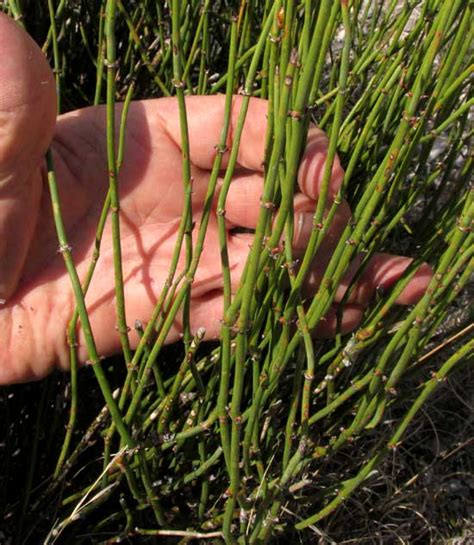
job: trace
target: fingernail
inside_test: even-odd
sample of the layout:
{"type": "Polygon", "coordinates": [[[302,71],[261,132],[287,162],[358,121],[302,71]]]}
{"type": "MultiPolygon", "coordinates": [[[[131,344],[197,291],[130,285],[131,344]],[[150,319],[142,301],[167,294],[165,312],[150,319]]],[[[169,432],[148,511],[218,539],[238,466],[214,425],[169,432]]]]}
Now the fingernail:
{"type": "Polygon", "coordinates": [[[295,249],[304,249],[308,242],[312,231],[313,225],[313,213],[303,213],[297,213],[295,219],[294,238],[294,242],[293,244],[295,249]]]}

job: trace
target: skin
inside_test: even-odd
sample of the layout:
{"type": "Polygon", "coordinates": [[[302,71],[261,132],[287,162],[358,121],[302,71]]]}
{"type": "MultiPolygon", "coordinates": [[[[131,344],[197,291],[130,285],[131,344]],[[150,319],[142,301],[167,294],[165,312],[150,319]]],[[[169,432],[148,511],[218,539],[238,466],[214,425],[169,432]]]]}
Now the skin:
{"type": "MultiPolygon", "coordinates": [[[[52,72],[38,47],[22,29],[0,13],[0,48],[3,57],[0,66],[0,298],[5,301],[0,305],[0,385],[39,379],[56,367],[68,368],[68,349],[64,332],[74,309],[74,298],[58,246],[44,170],[44,152],[51,146],[56,167],[62,210],[79,277],[84,278],[93,249],[95,230],[108,185],[105,140],[105,108],[87,108],[56,117],[56,97],[52,72]]],[[[182,209],[181,146],[177,103],[173,98],[133,102],[128,116],[124,164],[119,177],[121,205],[122,248],[127,321],[148,320],[166,278],[182,209]]],[[[255,228],[259,211],[263,180],[262,166],[267,102],[252,98],[241,143],[236,173],[227,199],[226,216],[233,290],[237,288],[253,235],[233,232],[235,227],[255,228]]],[[[187,107],[193,179],[193,216],[198,225],[205,193],[223,120],[224,97],[189,97],[187,107]]],[[[207,338],[218,337],[223,304],[221,271],[215,206],[191,296],[191,323],[193,330],[204,326],[207,338]]],[[[107,222],[101,249],[101,256],[86,301],[99,353],[105,356],[121,351],[116,326],[111,228],[107,222]]],[[[318,128],[311,127],[297,182],[301,190],[295,198],[295,255],[302,254],[309,236],[327,151],[327,138],[318,128]]],[[[378,253],[368,267],[345,308],[342,328],[346,332],[356,327],[377,286],[389,288],[412,260],[404,257],[378,253]]],[[[349,206],[343,203],[306,282],[307,293],[313,293],[350,214],[349,206]]],[[[398,304],[416,303],[426,287],[432,271],[424,264],[398,299],[398,304]]],[[[333,309],[314,333],[324,336],[334,335],[335,321],[333,309]]],[[[344,173],[337,158],[332,171],[330,194],[335,195],[344,173]]],[[[357,268],[357,259],[350,268],[336,296],[338,303],[357,268]]],[[[166,341],[177,341],[182,330],[178,319],[166,341]]],[[[82,362],[88,359],[80,329],[78,353],[82,362]]],[[[240,110],[240,98],[234,98],[232,119],[234,127],[240,110]]],[[[132,330],[130,335],[132,347],[138,342],[132,330]]]]}

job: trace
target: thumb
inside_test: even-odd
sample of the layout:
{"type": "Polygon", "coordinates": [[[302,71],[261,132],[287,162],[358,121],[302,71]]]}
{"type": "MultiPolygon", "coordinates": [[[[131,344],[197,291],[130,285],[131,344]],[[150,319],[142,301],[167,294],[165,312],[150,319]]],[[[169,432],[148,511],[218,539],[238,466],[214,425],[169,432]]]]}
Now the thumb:
{"type": "Polygon", "coordinates": [[[39,47],[18,25],[4,14],[0,13],[0,51],[1,55],[0,72],[0,299],[7,299],[16,288],[36,224],[42,188],[42,177],[41,172],[42,158],[48,147],[54,131],[56,114],[56,94],[53,74],[39,47]]]}

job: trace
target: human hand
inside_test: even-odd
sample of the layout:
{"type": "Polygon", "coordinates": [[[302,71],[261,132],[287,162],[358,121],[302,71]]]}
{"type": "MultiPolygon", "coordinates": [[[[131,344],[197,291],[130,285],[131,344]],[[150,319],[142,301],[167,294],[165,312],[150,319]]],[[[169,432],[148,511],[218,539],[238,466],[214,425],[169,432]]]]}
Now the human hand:
{"type": "MultiPolygon", "coordinates": [[[[0,77],[0,298],[6,300],[0,307],[0,384],[43,378],[55,365],[67,369],[69,352],[64,334],[76,304],[60,253],[44,176],[43,156],[49,145],[52,149],[66,229],[80,279],[84,277],[94,248],[96,227],[108,186],[104,107],[91,107],[56,117],[54,78],[38,46],[13,22],[0,13],[0,48],[3,53],[0,77]]],[[[173,98],[132,102],[128,116],[124,162],[119,177],[121,204],[121,236],[127,321],[149,319],[168,272],[183,205],[179,119],[177,103],[173,98]]],[[[254,228],[260,208],[267,102],[252,98],[239,152],[238,165],[227,200],[228,245],[233,288],[237,288],[253,235],[233,232],[234,227],[254,228]]],[[[193,216],[198,224],[223,121],[224,96],[190,97],[187,102],[193,182],[193,216]]],[[[208,339],[219,336],[222,313],[222,277],[215,208],[210,219],[205,245],[191,293],[191,328],[205,327],[208,339]]],[[[107,222],[102,241],[100,259],[86,298],[91,323],[99,353],[106,356],[120,350],[115,311],[111,224],[107,222]]],[[[304,251],[309,235],[327,150],[327,139],[321,130],[312,127],[299,173],[300,192],[295,198],[295,255],[304,251]]],[[[366,269],[343,312],[342,332],[350,331],[359,323],[364,308],[378,286],[389,287],[410,263],[408,258],[378,253],[366,269]]],[[[343,202],[317,257],[307,285],[313,291],[351,213],[343,202]]],[[[431,273],[428,265],[422,266],[397,300],[402,304],[413,304],[425,290],[431,273]]],[[[332,311],[316,332],[327,337],[335,332],[335,315],[332,311]]],[[[332,171],[331,194],[335,195],[344,173],[337,158],[332,171]]],[[[180,338],[180,323],[176,321],[166,341],[172,342],[180,338]]],[[[335,302],[340,300],[354,272],[354,266],[342,283],[335,302]]],[[[79,358],[84,362],[87,357],[84,342],[79,333],[79,358]]],[[[240,109],[240,98],[235,98],[232,117],[235,123],[240,109]]],[[[131,331],[131,342],[134,347],[139,339],[131,331]]]]}

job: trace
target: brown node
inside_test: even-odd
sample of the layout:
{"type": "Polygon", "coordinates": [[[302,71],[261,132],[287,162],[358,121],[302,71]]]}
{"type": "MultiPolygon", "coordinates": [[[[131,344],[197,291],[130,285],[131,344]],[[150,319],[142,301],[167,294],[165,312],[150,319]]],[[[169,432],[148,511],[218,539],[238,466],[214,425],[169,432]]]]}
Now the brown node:
{"type": "Polygon", "coordinates": [[[184,88],[185,84],[184,81],[180,80],[172,79],[171,82],[173,86],[177,89],[182,88],[184,88]]]}
{"type": "Polygon", "coordinates": [[[119,327],[121,326],[117,324],[116,326],[115,324],[115,330],[120,333],[123,334],[127,334],[130,330],[131,328],[128,326],[127,325],[123,328],[119,327]]]}
{"type": "Polygon", "coordinates": [[[108,69],[117,69],[119,66],[120,65],[118,60],[112,61],[107,60],[109,59],[104,58],[104,62],[103,60],[104,66],[108,69]]]}
{"type": "Polygon", "coordinates": [[[269,249],[269,255],[272,259],[276,259],[281,255],[282,251],[282,249],[278,246],[269,249]]]}
{"type": "Polygon", "coordinates": [[[271,201],[265,201],[261,200],[260,202],[260,206],[266,209],[273,210],[276,208],[276,204],[271,201]]]}
{"type": "Polygon", "coordinates": [[[457,222],[457,226],[459,230],[466,233],[470,233],[472,230],[473,229],[469,226],[462,225],[461,221],[459,219],[457,222]]]}
{"type": "Polygon", "coordinates": [[[301,112],[294,110],[290,110],[288,113],[289,116],[293,119],[297,120],[297,121],[302,119],[303,116],[301,112]]]}
{"type": "Polygon", "coordinates": [[[298,265],[299,261],[297,258],[296,260],[295,260],[291,262],[286,262],[280,266],[283,268],[285,268],[287,269],[289,274],[294,276],[294,272],[298,265]]]}
{"type": "Polygon", "coordinates": [[[60,244],[57,251],[58,253],[62,253],[71,252],[72,250],[71,246],[70,246],[67,244],[60,244]]]}
{"type": "Polygon", "coordinates": [[[214,147],[217,153],[222,155],[226,153],[229,149],[229,148],[225,143],[224,145],[216,144],[214,147]]]}
{"type": "Polygon", "coordinates": [[[252,92],[248,90],[243,87],[242,87],[238,89],[238,94],[242,96],[248,96],[248,97],[252,96],[252,92]]]}

